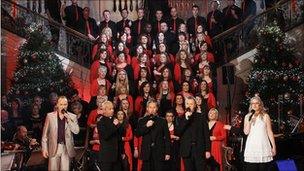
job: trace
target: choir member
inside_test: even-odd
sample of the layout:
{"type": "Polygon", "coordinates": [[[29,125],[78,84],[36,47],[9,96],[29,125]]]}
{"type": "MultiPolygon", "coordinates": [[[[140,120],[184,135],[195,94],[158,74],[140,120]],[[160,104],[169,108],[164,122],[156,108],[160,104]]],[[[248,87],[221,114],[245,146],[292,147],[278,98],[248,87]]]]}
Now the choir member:
{"type": "Polygon", "coordinates": [[[207,114],[209,110],[209,109],[217,107],[216,106],[216,102],[215,97],[213,93],[209,91],[208,83],[204,80],[203,79],[200,85],[200,94],[202,98],[202,105],[201,110],[202,108],[202,114],[206,116],[207,116],[207,114]]]}
{"type": "Polygon", "coordinates": [[[178,18],[177,9],[174,7],[173,6],[170,10],[170,19],[168,20],[168,24],[169,30],[175,34],[176,35],[177,35],[179,26],[180,26],[180,24],[184,23],[184,20],[179,17],[178,18]]]}
{"type": "Polygon", "coordinates": [[[138,38],[140,34],[144,33],[144,28],[146,24],[147,23],[148,23],[144,18],[144,14],[145,12],[143,8],[139,8],[137,12],[138,18],[138,19],[133,22],[132,25],[132,33],[135,41],[136,39],[137,41],[137,37],[138,38]]]}
{"type": "Polygon", "coordinates": [[[77,30],[77,23],[81,18],[83,15],[83,9],[77,5],[77,0],[71,0],[72,4],[71,5],[66,7],[63,12],[63,18],[66,22],[66,26],[71,28],[75,30],[77,30]]]}
{"type": "Polygon", "coordinates": [[[239,7],[235,5],[235,0],[227,0],[227,8],[226,6],[223,10],[224,19],[223,20],[223,26],[225,30],[227,30],[232,27],[240,23],[242,18],[242,11],[239,7]]]}
{"type": "Polygon", "coordinates": [[[212,37],[213,37],[222,32],[222,24],[223,16],[222,12],[218,9],[219,3],[217,0],[215,0],[211,2],[211,10],[207,15],[207,22],[208,34],[212,37]]]}
{"type": "Polygon", "coordinates": [[[109,10],[104,10],[103,13],[103,17],[104,19],[101,23],[100,21],[99,29],[101,33],[105,28],[110,28],[112,33],[113,38],[115,39],[116,35],[117,35],[117,31],[116,24],[115,22],[111,20],[111,14],[109,10]]]}
{"type": "Polygon", "coordinates": [[[98,35],[98,27],[96,22],[95,19],[90,17],[90,11],[89,7],[84,7],[83,11],[83,15],[79,21],[78,20],[77,26],[79,31],[90,38],[91,40],[95,41],[95,40],[98,35]]]}
{"type": "Polygon", "coordinates": [[[193,5],[192,8],[192,12],[193,16],[188,19],[186,23],[187,23],[188,32],[190,35],[190,37],[195,36],[196,30],[198,26],[198,25],[202,25],[205,30],[207,29],[207,23],[205,18],[199,15],[199,7],[197,5],[193,5]]]}
{"type": "Polygon", "coordinates": [[[124,32],[124,28],[126,27],[130,27],[132,26],[132,22],[129,18],[128,20],[128,15],[129,13],[127,9],[122,9],[120,12],[122,18],[123,19],[118,22],[117,23],[116,25],[118,34],[122,34],[120,33],[124,32]]]}

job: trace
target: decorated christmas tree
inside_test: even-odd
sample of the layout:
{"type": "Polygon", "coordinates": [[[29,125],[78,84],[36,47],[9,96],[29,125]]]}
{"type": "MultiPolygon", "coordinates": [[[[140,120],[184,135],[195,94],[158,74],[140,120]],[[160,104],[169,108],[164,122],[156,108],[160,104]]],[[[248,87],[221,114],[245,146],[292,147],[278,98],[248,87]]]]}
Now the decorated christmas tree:
{"type": "Polygon", "coordinates": [[[27,36],[26,40],[23,45],[19,49],[19,54],[17,60],[17,66],[13,78],[12,83],[12,87],[9,92],[9,96],[20,97],[23,99],[25,104],[29,104],[29,103],[34,96],[39,95],[45,99],[46,99],[51,92],[55,92],[60,95],[68,95],[73,88],[73,84],[68,74],[64,70],[60,60],[55,54],[51,43],[43,33],[41,25],[33,24],[26,29],[27,36]]]}
{"type": "Polygon", "coordinates": [[[288,132],[288,130],[284,130],[292,127],[289,118],[291,116],[300,117],[300,102],[299,98],[304,91],[304,76],[303,65],[298,58],[294,57],[294,50],[291,46],[286,36],[275,22],[274,22],[258,30],[257,35],[258,41],[257,50],[258,52],[254,60],[253,66],[248,78],[248,90],[247,99],[242,102],[242,106],[245,106],[244,109],[248,108],[250,98],[258,94],[262,99],[265,104],[272,119],[276,130],[279,132],[283,131],[288,132]]]}

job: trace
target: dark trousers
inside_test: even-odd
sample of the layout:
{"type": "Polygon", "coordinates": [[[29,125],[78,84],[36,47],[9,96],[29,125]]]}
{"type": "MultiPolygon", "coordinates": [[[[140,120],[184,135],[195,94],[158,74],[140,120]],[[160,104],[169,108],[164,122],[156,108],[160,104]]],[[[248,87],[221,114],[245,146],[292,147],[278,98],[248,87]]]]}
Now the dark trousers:
{"type": "Polygon", "coordinates": [[[199,171],[206,170],[206,160],[204,158],[204,154],[199,155],[199,156],[194,153],[196,153],[194,149],[195,148],[191,148],[190,156],[188,157],[183,157],[185,168],[186,171],[199,171]]]}
{"type": "Polygon", "coordinates": [[[142,171],[160,171],[164,170],[164,161],[160,161],[162,160],[156,158],[155,155],[151,155],[150,160],[144,160],[142,166],[142,171]]]}
{"type": "Polygon", "coordinates": [[[122,166],[120,161],[116,161],[118,162],[101,162],[101,167],[100,165],[101,171],[122,171],[122,167],[120,166],[122,166]]]}
{"type": "Polygon", "coordinates": [[[265,163],[246,163],[245,171],[276,171],[277,169],[272,162],[269,162],[265,163]]]}

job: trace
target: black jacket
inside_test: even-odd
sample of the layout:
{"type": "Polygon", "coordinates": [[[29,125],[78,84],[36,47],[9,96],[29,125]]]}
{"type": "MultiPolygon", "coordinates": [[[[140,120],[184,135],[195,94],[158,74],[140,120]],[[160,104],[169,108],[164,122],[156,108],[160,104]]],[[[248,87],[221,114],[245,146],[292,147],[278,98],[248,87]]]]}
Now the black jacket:
{"type": "MultiPolygon", "coordinates": [[[[97,32],[99,31],[98,28],[96,21],[96,20],[90,17],[88,19],[91,35],[95,37],[95,38],[97,37],[99,33],[97,32]]],[[[86,19],[82,18],[81,17],[81,21],[80,19],[77,25],[77,29],[80,30],[78,31],[86,35],[87,37],[88,33],[88,29],[86,25],[86,19]]]]}
{"type": "MultiPolygon", "coordinates": [[[[192,34],[192,37],[196,32],[195,23],[195,19],[193,16],[191,17],[187,20],[187,26],[189,35],[190,34],[192,34]]],[[[207,30],[207,23],[205,18],[201,16],[198,16],[197,19],[197,26],[200,25],[202,25],[205,30],[207,30]]]]}
{"type": "Polygon", "coordinates": [[[202,115],[195,112],[189,117],[188,121],[185,116],[181,117],[178,122],[179,124],[176,128],[176,132],[177,134],[180,138],[180,153],[181,157],[188,157],[190,156],[191,148],[195,148],[195,156],[202,156],[206,151],[210,152],[211,148],[210,141],[209,130],[206,118],[202,115]]]}
{"type": "Polygon", "coordinates": [[[155,156],[155,158],[157,158],[161,161],[165,161],[165,155],[170,154],[170,141],[169,132],[168,128],[167,123],[164,119],[158,116],[145,116],[139,120],[137,131],[137,135],[142,137],[142,143],[141,147],[142,151],[140,157],[140,159],[145,160],[150,160],[151,155],[155,156]],[[154,120],[154,124],[150,127],[146,127],[146,123],[150,120],[154,120]]]}
{"type": "Polygon", "coordinates": [[[111,118],[103,116],[102,116],[97,125],[99,136],[100,144],[101,148],[99,154],[101,162],[116,162],[119,158],[122,153],[123,155],[123,148],[120,140],[121,138],[119,132],[120,125],[115,126],[113,123],[113,117],[111,118]]]}
{"type": "Polygon", "coordinates": [[[121,34],[122,33],[124,32],[124,27],[131,27],[132,25],[132,21],[128,19],[124,20],[120,20],[120,21],[116,23],[117,28],[117,32],[121,34]]]}
{"type": "Polygon", "coordinates": [[[78,20],[76,18],[76,6],[74,5],[70,5],[65,8],[65,15],[64,20],[66,20],[66,26],[76,30],[78,31],[77,28],[77,24],[80,19],[82,18],[83,14],[83,9],[81,7],[77,6],[78,18],[78,20]]]}
{"type": "Polygon", "coordinates": [[[112,31],[112,37],[114,40],[117,36],[117,30],[116,23],[114,21],[110,20],[108,23],[105,21],[100,22],[99,29],[100,29],[99,32],[102,33],[102,30],[108,26],[112,31]]]}
{"type": "Polygon", "coordinates": [[[175,19],[175,28],[176,28],[175,33],[173,29],[174,29],[174,19],[172,18],[170,18],[167,22],[170,32],[171,31],[176,34],[178,33],[178,31],[180,24],[184,23],[184,20],[178,17],[175,19]]]}

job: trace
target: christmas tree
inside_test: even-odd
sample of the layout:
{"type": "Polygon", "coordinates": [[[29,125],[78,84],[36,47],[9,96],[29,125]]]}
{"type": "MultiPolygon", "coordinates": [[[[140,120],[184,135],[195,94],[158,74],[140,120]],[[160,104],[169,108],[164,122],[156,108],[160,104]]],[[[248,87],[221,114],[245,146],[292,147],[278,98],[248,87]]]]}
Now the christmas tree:
{"type": "Polygon", "coordinates": [[[304,91],[304,77],[303,64],[294,55],[294,51],[285,35],[276,23],[274,22],[258,30],[257,34],[258,42],[257,49],[258,53],[255,57],[253,65],[248,78],[248,90],[247,99],[242,102],[245,107],[248,111],[249,99],[258,94],[262,99],[275,125],[277,125],[276,130],[280,132],[284,131],[286,132],[285,128],[291,127],[288,119],[290,115],[299,116],[300,101],[299,98],[304,91]]]}
{"type": "Polygon", "coordinates": [[[33,24],[26,29],[26,40],[19,49],[19,54],[17,60],[17,65],[12,81],[12,87],[9,92],[9,95],[15,97],[21,97],[25,104],[29,104],[34,96],[38,95],[45,99],[46,99],[51,92],[55,92],[60,95],[68,95],[73,88],[73,84],[70,77],[64,70],[60,60],[55,54],[50,39],[49,41],[42,30],[42,25],[33,24]]]}

